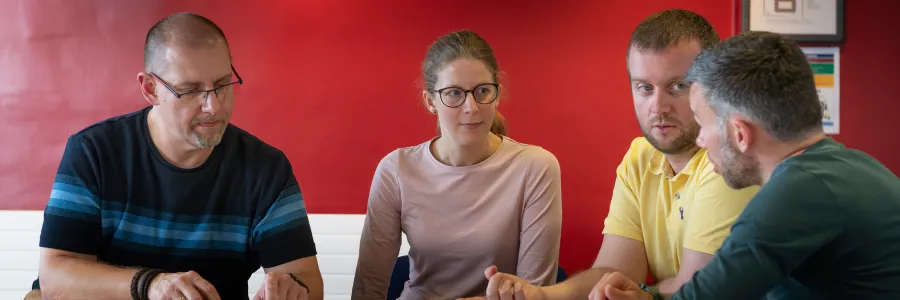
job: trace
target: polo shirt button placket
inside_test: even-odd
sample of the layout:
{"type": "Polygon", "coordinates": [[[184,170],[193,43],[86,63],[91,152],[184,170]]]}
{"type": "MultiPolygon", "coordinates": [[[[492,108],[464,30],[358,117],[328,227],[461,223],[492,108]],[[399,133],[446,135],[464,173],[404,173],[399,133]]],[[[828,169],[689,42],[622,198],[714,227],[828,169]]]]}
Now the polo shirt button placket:
{"type": "Polygon", "coordinates": [[[674,199],[679,200],[679,209],[680,219],[683,220],[684,220],[684,212],[683,207],[680,202],[680,193],[675,193],[674,195],[674,199]]]}

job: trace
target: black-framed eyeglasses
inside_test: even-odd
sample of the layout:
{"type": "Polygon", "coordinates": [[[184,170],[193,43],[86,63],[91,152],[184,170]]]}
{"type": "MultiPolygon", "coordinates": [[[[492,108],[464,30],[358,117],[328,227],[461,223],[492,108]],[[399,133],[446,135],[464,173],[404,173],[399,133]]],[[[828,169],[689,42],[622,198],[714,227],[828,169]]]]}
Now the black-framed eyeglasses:
{"type": "Polygon", "coordinates": [[[184,93],[179,93],[168,83],[161,78],[156,74],[152,72],[151,73],[159,82],[163,83],[165,87],[179,99],[186,95],[188,99],[189,98],[194,98],[200,100],[204,100],[208,99],[210,92],[214,92],[217,97],[222,97],[224,93],[232,89],[235,84],[240,85],[244,82],[236,71],[233,65],[230,65],[235,78],[237,80],[217,87],[213,89],[207,90],[192,91],[184,93]]]}
{"type": "Polygon", "coordinates": [[[461,106],[466,101],[468,93],[471,93],[476,102],[483,104],[490,104],[498,98],[499,94],[499,84],[493,83],[481,83],[471,90],[467,90],[457,87],[448,87],[431,91],[438,93],[440,99],[443,104],[448,107],[453,108],[461,106]]]}

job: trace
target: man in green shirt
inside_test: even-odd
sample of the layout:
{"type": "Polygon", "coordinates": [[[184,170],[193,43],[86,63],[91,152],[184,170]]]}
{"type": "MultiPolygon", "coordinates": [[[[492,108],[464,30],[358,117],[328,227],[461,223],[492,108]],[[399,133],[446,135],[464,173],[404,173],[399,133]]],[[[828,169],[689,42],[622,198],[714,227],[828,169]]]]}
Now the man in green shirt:
{"type": "MultiPolygon", "coordinates": [[[[691,82],[690,99],[691,108],[701,128],[696,144],[708,149],[710,159],[730,187],[737,188],[758,184],[763,185],[736,221],[729,236],[711,261],[669,299],[859,299],[900,299],[900,179],[871,156],[859,151],[847,148],[825,135],[822,126],[822,113],[812,72],[805,55],[795,42],[778,34],[766,32],[750,32],[741,34],[703,51],[695,60],[687,76],[687,81],[691,82]]],[[[663,299],[663,295],[651,288],[637,285],[622,274],[610,273],[598,282],[590,299],[663,299]]]]}

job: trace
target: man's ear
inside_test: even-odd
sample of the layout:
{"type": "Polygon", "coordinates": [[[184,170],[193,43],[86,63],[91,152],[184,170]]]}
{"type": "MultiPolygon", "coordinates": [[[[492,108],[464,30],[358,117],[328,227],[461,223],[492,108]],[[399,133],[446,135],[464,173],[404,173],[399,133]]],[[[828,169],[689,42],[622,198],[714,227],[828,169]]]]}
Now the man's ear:
{"type": "Polygon", "coordinates": [[[137,80],[142,94],[147,102],[152,105],[159,105],[160,101],[156,93],[156,86],[157,82],[152,74],[145,72],[140,72],[137,76],[137,80]]]}
{"type": "Polygon", "coordinates": [[[733,115],[728,122],[729,132],[733,141],[735,142],[735,146],[741,153],[745,153],[751,147],[755,137],[755,132],[756,126],[747,119],[737,115],[733,115]]]}

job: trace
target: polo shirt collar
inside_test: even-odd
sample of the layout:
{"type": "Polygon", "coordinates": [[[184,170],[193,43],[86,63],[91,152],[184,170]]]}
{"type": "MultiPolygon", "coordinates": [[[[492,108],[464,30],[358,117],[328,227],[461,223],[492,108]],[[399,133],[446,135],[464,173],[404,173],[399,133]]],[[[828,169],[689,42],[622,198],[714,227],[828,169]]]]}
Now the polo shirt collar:
{"type": "MultiPolygon", "coordinates": [[[[668,179],[672,179],[677,176],[673,172],[664,153],[654,149],[653,153],[650,160],[650,169],[653,174],[668,179]]],[[[701,158],[706,151],[707,150],[702,148],[697,150],[688,163],[681,171],[678,175],[685,174],[683,175],[690,176],[698,168],[701,158]]]]}

